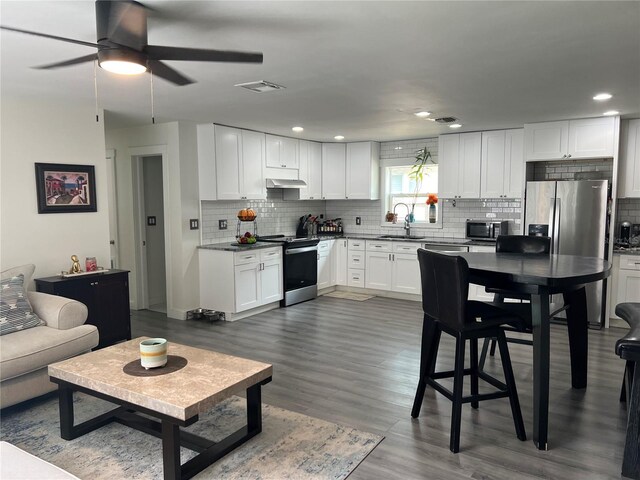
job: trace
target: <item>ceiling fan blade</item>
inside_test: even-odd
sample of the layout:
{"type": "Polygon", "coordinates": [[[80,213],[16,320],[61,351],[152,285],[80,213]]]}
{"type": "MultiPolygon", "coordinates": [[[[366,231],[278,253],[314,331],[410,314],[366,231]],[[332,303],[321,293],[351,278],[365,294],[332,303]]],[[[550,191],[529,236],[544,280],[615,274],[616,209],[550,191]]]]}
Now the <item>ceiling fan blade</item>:
{"type": "Polygon", "coordinates": [[[230,51],[203,49],[175,47],[147,45],[144,50],[148,54],[150,59],[164,60],[201,61],[220,62],[259,63],[263,63],[263,54],[259,52],[250,52],[230,51]]]}
{"type": "Polygon", "coordinates": [[[22,33],[52,39],[86,46],[98,48],[102,47],[98,44],[63,37],[25,30],[4,26],[0,26],[0,29],[22,33]]]}
{"type": "Polygon", "coordinates": [[[177,85],[182,86],[190,84],[195,83],[195,81],[190,79],[163,63],[157,60],[149,59],[147,63],[149,70],[151,70],[152,74],[156,76],[164,79],[177,85]]]}
{"type": "Polygon", "coordinates": [[[73,65],[91,61],[95,60],[97,58],[97,54],[92,54],[80,57],[79,57],[65,61],[44,65],[34,67],[32,68],[39,69],[51,69],[73,65]]]}

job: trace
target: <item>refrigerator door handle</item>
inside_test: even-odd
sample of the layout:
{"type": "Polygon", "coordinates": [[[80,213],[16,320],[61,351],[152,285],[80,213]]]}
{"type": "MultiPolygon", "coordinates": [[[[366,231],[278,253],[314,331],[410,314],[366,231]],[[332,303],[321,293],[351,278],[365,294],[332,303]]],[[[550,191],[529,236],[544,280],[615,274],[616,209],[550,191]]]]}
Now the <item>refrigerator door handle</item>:
{"type": "Polygon", "coordinates": [[[554,242],[556,230],[554,219],[555,208],[556,198],[550,198],[549,217],[548,222],[549,230],[548,234],[551,238],[552,243],[551,246],[551,253],[556,253],[554,250],[554,242]]]}
{"type": "Polygon", "coordinates": [[[553,230],[554,228],[553,240],[554,244],[553,249],[553,254],[559,254],[560,238],[560,228],[561,202],[561,198],[554,198],[555,210],[555,214],[554,223],[553,230]]]}

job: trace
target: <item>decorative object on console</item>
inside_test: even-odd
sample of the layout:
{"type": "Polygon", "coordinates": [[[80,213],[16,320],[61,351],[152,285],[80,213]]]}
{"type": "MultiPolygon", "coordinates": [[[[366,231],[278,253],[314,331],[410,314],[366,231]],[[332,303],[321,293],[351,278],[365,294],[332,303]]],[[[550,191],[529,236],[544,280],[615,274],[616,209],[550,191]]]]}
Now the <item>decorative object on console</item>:
{"type": "Polygon", "coordinates": [[[68,273],[71,274],[75,274],[82,273],[82,272],[79,261],[77,255],[71,255],[72,265],[68,273]]]}
{"type": "Polygon", "coordinates": [[[38,202],[38,213],[64,213],[97,212],[95,185],[95,170],[93,165],[86,165],[41,163],[35,163],[36,183],[38,202]]]}
{"type": "Polygon", "coordinates": [[[85,267],[87,272],[94,272],[98,270],[97,261],[95,257],[86,257],[85,263],[85,267]]]}

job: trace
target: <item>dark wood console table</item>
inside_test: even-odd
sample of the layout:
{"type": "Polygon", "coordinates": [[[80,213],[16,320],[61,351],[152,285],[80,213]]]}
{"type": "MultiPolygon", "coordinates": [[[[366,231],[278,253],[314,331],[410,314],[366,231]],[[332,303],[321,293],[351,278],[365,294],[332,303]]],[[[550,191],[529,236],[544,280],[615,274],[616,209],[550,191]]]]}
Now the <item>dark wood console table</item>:
{"type": "Polygon", "coordinates": [[[36,289],[41,292],[70,298],[84,303],[88,309],[87,323],[97,326],[99,333],[99,344],[97,348],[102,348],[131,338],[128,274],[127,270],[110,270],[105,272],[71,277],[54,276],[35,279],[36,289]]]}

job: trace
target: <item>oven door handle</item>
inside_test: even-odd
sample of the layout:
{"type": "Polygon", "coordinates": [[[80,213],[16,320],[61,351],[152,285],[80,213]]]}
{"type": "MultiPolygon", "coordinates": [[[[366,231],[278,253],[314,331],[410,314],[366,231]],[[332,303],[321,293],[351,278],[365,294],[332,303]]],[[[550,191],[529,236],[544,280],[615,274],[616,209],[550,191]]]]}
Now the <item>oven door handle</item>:
{"type": "Polygon", "coordinates": [[[290,255],[308,252],[316,251],[318,250],[317,246],[309,246],[311,247],[306,247],[296,248],[286,249],[285,252],[286,255],[290,255]]]}

